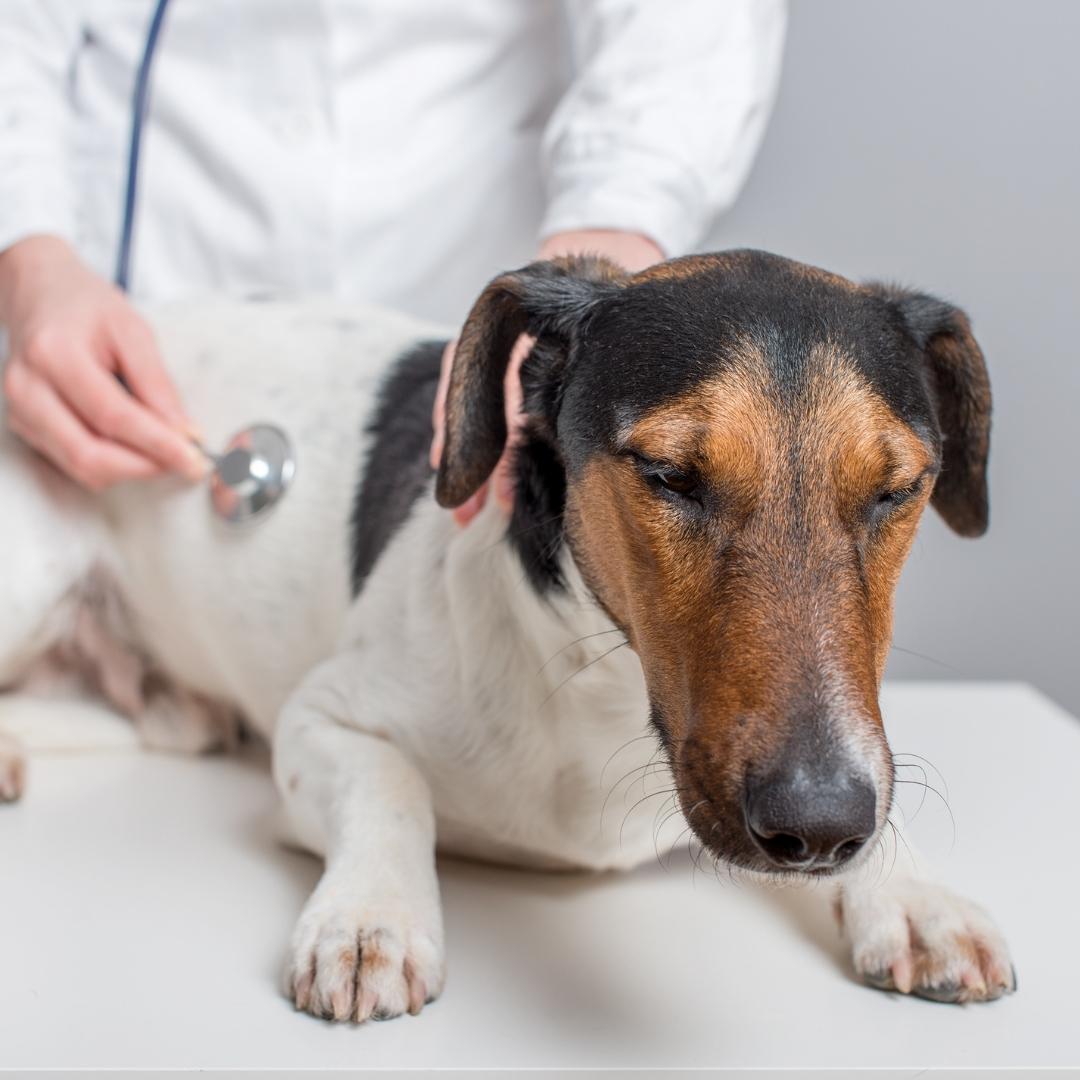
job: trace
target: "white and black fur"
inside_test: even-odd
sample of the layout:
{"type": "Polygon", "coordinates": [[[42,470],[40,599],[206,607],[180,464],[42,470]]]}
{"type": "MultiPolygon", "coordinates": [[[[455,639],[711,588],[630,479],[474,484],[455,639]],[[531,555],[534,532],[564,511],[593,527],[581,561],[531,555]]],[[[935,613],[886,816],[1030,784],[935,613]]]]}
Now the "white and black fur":
{"type": "MultiPolygon", "coordinates": [[[[327,1018],[360,1020],[417,1011],[444,987],[444,951],[434,849],[529,866],[600,869],[631,867],[655,857],[652,811],[631,816],[621,830],[602,820],[604,765],[619,748],[620,773],[653,761],[659,789],[667,776],[654,739],[643,739],[650,710],[640,663],[584,582],[568,546],[504,540],[508,524],[493,500],[465,530],[435,501],[427,454],[443,330],[386,311],[315,301],[287,304],[189,303],[149,313],[170,371],[211,447],[254,419],[273,421],[289,432],[297,449],[297,477],[285,500],[265,521],[238,529],[213,517],[203,488],[169,480],[124,487],[99,498],[79,491],[7,434],[0,445],[0,562],[6,585],[0,615],[0,684],[11,694],[37,692],[76,671],[128,713],[153,744],[196,750],[225,740],[236,715],[273,743],[274,772],[295,840],[326,858],[326,873],[299,918],[289,950],[285,987],[297,1006],[327,1018]]],[[[972,965],[971,939],[1007,972],[1007,947],[982,910],[919,876],[901,849],[892,876],[880,883],[864,861],[840,876],[841,907],[857,970],[870,981],[950,1000],[998,996],[972,965]],[[934,962],[911,966],[914,936],[934,962]]],[[[0,733],[0,795],[14,798],[21,790],[26,759],[18,742],[0,733]]],[[[527,522],[520,508],[510,531],[542,526],[549,487],[538,480],[527,522]]]]}

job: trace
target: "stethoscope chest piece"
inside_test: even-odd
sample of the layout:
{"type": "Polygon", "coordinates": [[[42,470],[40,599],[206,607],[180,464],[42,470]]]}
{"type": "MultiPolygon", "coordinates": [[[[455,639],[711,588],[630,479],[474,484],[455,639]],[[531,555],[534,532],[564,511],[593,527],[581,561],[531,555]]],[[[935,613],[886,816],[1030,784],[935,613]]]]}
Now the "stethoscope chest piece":
{"type": "Polygon", "coordinates": [[[238,524],[263,516],[279,503],[293,479],[296,467],[294,454],[289,439],[281,429],[272,424],[255,424],[237,433],[229,442],[221,456],[204,451],[213,464],[210,480],[210,496],[213,507],[218,516],[231,523],[238,524]]]}

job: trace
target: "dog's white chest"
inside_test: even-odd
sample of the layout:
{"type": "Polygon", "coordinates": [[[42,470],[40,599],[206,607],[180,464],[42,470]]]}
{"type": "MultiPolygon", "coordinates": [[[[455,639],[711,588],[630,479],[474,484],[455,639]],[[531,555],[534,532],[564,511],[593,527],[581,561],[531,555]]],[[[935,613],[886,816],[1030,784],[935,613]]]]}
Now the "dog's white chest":
{"type": "Polygon", "coordinates": [[[361,727],[364,715],[397,717],[387,735],[418,764],[432,790],[442,848],[471,856],[521,862],[606,868],[636,864],[653,849],[652,816],[672,791],[655,739],[647,725],[647,701],[640,664],[620,634],[592,603],[583,608],[576,592],[554,601],[538,597],[522,579],[520,564],[502,540],[496,507],[462,535],[434,505],[421,505],[382,558],[349,616],[344,645],[356,657],[355,712],[361,727]]]}

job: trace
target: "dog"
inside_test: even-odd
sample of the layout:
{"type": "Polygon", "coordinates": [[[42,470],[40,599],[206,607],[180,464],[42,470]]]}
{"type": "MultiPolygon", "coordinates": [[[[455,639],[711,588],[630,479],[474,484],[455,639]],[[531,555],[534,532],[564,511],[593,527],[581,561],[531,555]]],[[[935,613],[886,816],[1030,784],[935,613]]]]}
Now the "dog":
{"type": "MultiPolygon", "coordinates": [[[[990,392],[984,359],[961,310],[921,293],[863,284],[762,252],[740,251],[675,259],[631,276],[598,257],[540,262],[493,280],[465,321],[446,395],[446,442],[437,472],[427,462],[444,333],[396,313],[324,302],[182,304],[151,314],[168,366],[212,446],[252,418],[274,419],[293,435],[298,459],[294,488],[263,523],[240,530],[213,517],[202,492],[165,479],[94,495],[78,490],[8,436],[0,453],[1,554],[7,586],[0,622],[0,686],[29,693],[75,678],[101,692],[154,746],[195,751],[229,741],[239,718],[273,742],[273,770],[294,840],[325,859],[325,874],[301,913],[286,961],[285,988],[297,1008],[342,1022],[417,1013],[444,988],[444,947],[434,850],[529,866],[600,870],[631,867],[655,856],[652,816],[604,829],[602,772],[614,753],[630,753],[640,774],[658,776],[706,856],[765,879],[833,879],[856,973],[872,985],[944,1001],[991,1001],[1016,987],[1008,949],[988,915],[911,866],[888,826],[895,772],[878,705],[898,576],[928,502],[964,537],[986,530],[990,392]],[[450,514],[491,476],[507,439],[503,383],[513,342],[527,331],[537,340],[521,371],[525,426],[514,452],[516,493],[510,522],[492,500],[466,529],[450,514]]],[[[24,752],[9,738],[0,745],[0,790],[13,799],[24,784],[24,752]]]]}

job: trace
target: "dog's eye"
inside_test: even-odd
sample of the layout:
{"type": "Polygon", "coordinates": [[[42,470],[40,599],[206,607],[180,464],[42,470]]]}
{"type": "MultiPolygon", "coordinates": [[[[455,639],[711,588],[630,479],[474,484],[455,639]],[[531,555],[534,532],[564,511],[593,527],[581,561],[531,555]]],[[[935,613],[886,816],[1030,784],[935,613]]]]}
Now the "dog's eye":
{"type": "Polygon", "coordinates": [[[914,493],[914,487],[904,488],[886,491],[879,494],[877,500],[878,504],[887,507],[900,505],[908,500],[914,493]]]}
{"type": "Polygon", "coordinates": [[[876,516],[880,517],[903,505],[916,495],[922,489],[923,477],[904,487],[882,490],[876,497],[872,508],[876,516]]]}
{"type": "Polygon", "coordinates": [[[686,497],[693,496],[697,489],[697,483],[694,478],[680,472],[666,472],[653,474],[653,479],[659,486],[668,491],[686,497]]]}
{"type": "Polygon", "coordinates": [[[652,487],[660,492],[699,502],[699,483],[695,476],[667,463],[639,460],[639,466],[646,481],[652,487]]]}

